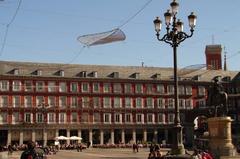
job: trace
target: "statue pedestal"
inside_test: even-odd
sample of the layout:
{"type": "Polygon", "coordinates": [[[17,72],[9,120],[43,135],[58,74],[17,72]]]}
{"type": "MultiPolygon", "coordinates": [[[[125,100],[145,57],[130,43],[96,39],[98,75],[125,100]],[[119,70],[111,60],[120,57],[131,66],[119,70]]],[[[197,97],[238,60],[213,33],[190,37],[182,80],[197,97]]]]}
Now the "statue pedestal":
{"type": "Polygon", "coordinates": [[[234,156],[236,155],[236,151],[233,144],[232,144],[231,125],[232,120],[231,117],[214,117],[208,119],[209,140],[209,147],[211,151],[216,158],[218,158],[221,156],[234,156]]]}

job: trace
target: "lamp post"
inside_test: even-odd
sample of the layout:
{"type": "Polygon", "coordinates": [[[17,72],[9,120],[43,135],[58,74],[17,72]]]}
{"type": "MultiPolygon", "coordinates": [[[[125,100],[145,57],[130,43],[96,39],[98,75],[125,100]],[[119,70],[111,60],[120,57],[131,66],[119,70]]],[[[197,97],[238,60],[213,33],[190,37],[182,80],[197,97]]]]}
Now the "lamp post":
{"type": "Polygon", "coordinates": [[[44,137],[45,131],[45,124],[47,123],[46,118],[47,120],[46,114],[48,105],[44,103],[46,102],[43,101],[40,105],[41,106],[40,109],[43,115],[43,129],[42,134],[43,144],[42,142],[43,145],[41,146],[45,147],[47,144],[47,143],[44,137]]]}
{"type": "Polygon", "coordinates": [[[154,23],[156,34],[158,40],[161,41],[165,42],[171,45],[173,49],[173,53],[174,73],[174,98],[175,114],[173,130],[173,142],[172,147],[171,154],[176,155],[180,155],[185,154],[185,151],[182,139],[182,127],[180,121],[179,105],[178,100],[178,85],[177,64],[177,48],[181,42],[182,42],[186,39],[191,37],[193,35],[195,24],[196,26],[196,15],[192,12],[188,17],[190,29],[190,34],[188,35],[187,33],[183,32],[183,23],[179,18],[178,21],[176,16],[178,12],[179,3],[175,0],[173,0],[171,4],[170,3],[171,9],[164,13],[166,28],[166,34],[164,34],[162,38],[160,38],[160,34],[162,23],[158,16],[153,22],[155,22],[154,23]]]}

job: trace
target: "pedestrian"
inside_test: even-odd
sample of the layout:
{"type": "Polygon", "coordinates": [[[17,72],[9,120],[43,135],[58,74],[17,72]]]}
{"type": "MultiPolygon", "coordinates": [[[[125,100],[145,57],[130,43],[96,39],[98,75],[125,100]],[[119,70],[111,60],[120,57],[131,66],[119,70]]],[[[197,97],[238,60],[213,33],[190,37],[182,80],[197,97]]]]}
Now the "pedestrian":
{"type": "Polygon", "coordinates": [[[22,152],[20,159],[43,159],[43,154],[37,153],[35,149],[35,143],[31,141],[30,140],[27,144],[27,148],[26,150],[22,152]]]}
{"type": "Polygon", "coordinates": [[[13,152],[13,148],[12,145],[8,145],[8,153],[10,156],[13,152]]]}

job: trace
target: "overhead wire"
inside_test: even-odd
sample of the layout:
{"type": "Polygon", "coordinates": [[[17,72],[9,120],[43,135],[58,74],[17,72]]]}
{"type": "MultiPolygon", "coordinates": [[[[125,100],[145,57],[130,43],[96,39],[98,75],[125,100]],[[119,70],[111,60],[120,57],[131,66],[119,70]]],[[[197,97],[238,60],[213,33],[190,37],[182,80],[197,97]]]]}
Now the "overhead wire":
{"type": "Polygon", "coordinates": [[[6,26],[5,30],[5,34],[4,34],[2,46],[0,52],[0,56],[2,56],[6,43],[9,30],[10,25],[13,23],[17,15],[21,5],[22,4],[22,0],[19,0],[18,5],[14,14],[10,21],[6,26]]]}
{"type": "MultiPolygon", "coordinates": [[[[126,25],[127,24],[133,19],[141,12],[152,2],[152,0],[148,0],[136,13],[131,16],[124,22],[120,25],[115,28],[119,28],[119,29],[126,25]]],[[[86,47],[82,47],[81,49],[75,57],[77,57],[84,51],[82,50],[86,47]]],[[[71,63],[77,58],[73,58],[70,62],[71,63]]],[[[68,62],[67,64],[69,64],[68,62]]]]}

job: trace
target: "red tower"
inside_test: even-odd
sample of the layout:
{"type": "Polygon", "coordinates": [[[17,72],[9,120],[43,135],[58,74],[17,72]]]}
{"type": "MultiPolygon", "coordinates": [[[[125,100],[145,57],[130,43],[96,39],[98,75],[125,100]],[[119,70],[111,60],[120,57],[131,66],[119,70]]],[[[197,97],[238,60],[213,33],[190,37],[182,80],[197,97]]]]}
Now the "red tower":
{"type": "Polygon", "coordinates": [[[206,59],[207,69],[214,70],[218,70],[222,69],[222,60],[221,56],[222,50],[222,46],[220,45],[207,45],[205,51],[206,59]]]}

